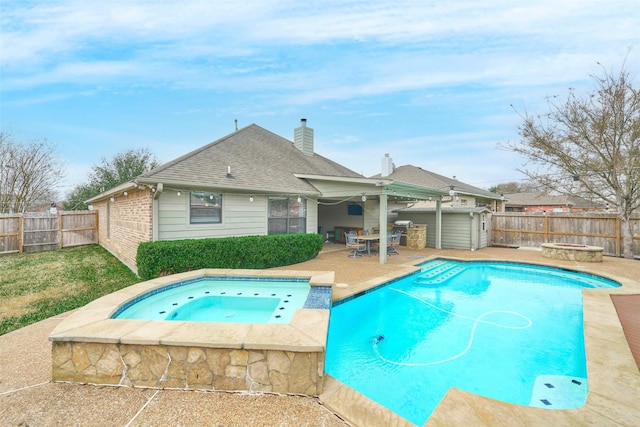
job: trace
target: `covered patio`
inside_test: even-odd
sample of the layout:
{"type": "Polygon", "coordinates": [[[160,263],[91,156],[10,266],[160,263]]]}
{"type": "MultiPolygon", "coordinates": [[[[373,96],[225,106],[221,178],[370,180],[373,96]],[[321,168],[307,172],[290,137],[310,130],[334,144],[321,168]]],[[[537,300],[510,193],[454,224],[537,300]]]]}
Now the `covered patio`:
{"type": "Polygon", "coordinates": [[[320,191],[322,195],[319,199],[318,225],[322,223],[320,206],[324,204],[331,205],[346,204],[353,202],[363,206],[363,216],[361,228],[365,229],[374,228],[380,229],[379,254],[379,264],[386,264],[388,259],[388,237],[386,232],[389,222],[388,214],[390,201],[397,203],[417,201],[436,201],[436,227],[431,233],[435,233],[436,249],[440,249],[442,240],[441,203],[443,197],[449,197],[449,189],[437,189],[381,178],[335,178],[324,176],[314,175],[296,174],[296,177],[306,179],[320,191]]]}

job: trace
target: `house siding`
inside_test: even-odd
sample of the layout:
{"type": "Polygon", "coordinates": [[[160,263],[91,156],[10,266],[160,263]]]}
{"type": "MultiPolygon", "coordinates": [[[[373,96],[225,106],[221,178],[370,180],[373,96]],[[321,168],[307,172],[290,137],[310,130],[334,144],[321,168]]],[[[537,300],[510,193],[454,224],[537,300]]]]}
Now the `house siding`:
{"type": "MultiPolygon", "coordinates": [[[[474,215],[473,220],[467,211],[458,213],[442,211],[442,239],[441,243],[442,249],[479,249],[487,246],[488,239],[486,230],[482,232],[482,213],[474,215]]],[[[423,224],[427,225],[427,248],[435,248],[436,240],[436,216],[435,212],[399,212],[399,220],[411,220],[415,224],[423,224]]],[[[488,214],[484,214],[487,228],[490,220],[488,214]]]]}
{"type": "Polygon", "coordinates": [[[379,217],[380,219],[380,203],[376,200],[367,200],[364,204],[363,212],[364,220],[364,228],[368,230],[372,230],[374,228],[379,228],[380,224],[379,217]]]}
{"type": "MultiPolygon", "coordinates": [[[[475,207],[478,202],[476,197],[469,195],[459,194],[450,202],[442,202],[442,208],[471,208],[475,207]]],[[[435,207],[435,202],[434,205],[435,207]]]]}
{"type": "Polygon", "coordinates": [[[329,203],[319,205],[317,209],[319,221],[318,225],[322,228],[322,232],[325,238],[331,239],[336,237],[339,241],[339,236],[335,236],[336,227],[357,228],[363,228],[363,216],[355,215],[348,215],[348,207],[349,203],[339,203],[335,204],[331,202],[329,203]]]}
{"type": "Polygon", "coordinates": [[[113,203],[107,199],[93,204],[93,208],[99,212],[99,243],[135,272],[136,268],[136,258],[138,245],[142,242],[150,241],[152,237],[152,223],[151,219],[152,201],[151,192],[147,189],[142,190],[130,190],[127,196],[121,195],[116,196],[113,203]]]}
{"type": "Polygon", "coordinates": [[[318,217],[318,204],[317,199],[313,199],[307,198],[307,210],[306,233],[311,234],[318,233],[318,228],[319,224],[318,217]]]}
{"type": "Polygon", "coordinates": [[[461,249],[467,249],[471,248],[471,223],[469,215],[467,212],[459,214],[449,214],[443,215],[442,234],[442,249],[452,249],[456,248],[461,249]]]}
{"type": "MultiPolygon", "coordinates": [[[[178,197],[176,192],[164,192],[158,199],[158,232],[157,236],[158,240],[167,240],[205,238],[215,238],[236,236],[263,235],[268,234],[268,196],[254,195],[252,203],[249,199],[249,195],[232,195],[222,193],[222,222],[218,224],[190,224],[189,213],[189,196],[184,194],[178,197]]],[[[317,233],[317,204],[315,199],[307,199],[306,233],[317,233]]]]}
{"type": "Polygon", "coordinates": [[[249,196],[222,194],[222,222],[218,224],[190,224],[189,209],[189,195],[186,191],[179,196],[174,192],[169,191],[161,194],[157,201],[158,227],[157,240],[191,239],[202,238],[239,236],[266,234],[267,225],[266,214],[267,198],[254,195],[254,202],[249,202],[249,196]]]}

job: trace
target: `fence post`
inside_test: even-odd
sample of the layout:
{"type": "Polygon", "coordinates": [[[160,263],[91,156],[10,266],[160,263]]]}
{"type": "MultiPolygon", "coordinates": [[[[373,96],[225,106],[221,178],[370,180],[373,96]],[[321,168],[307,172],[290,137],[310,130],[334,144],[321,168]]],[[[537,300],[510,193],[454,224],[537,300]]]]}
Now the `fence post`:
{"type": "Polygon", "coordinates": [[[18,227],[18,234],[17,238],[18,242],[18,252],[21,253],[23,252],[23,214],[19,214],[18,227]]]}
{"type": "Polygon", "coordinates": [[[615,220],[616,221],[615,226],[615,249],[616,257],[620,257],[621,255],[621,223],[620,218],[616,217],[615,220]]]}
{"type": "Polygon", "coordinates": [[[550,239],[549,238],[549,220],[548,216],[544,215],[543,214],[544,221],[543,221],[544,241],[546,243],[548,243],[550,239]]]}
{"type": "Polygon", "coordinates": [[[58,213],[58,249],[61,249],[63,246],[63,217],[62,212],[58,213]]]}
{"type": "Polygon", "coordinates": [[[98,211],[92,211],[94,212],[95,222],[95,228],[96,232],[95,236],[95,243],[98,244],[99,244],[99,218],[98,211]]]}

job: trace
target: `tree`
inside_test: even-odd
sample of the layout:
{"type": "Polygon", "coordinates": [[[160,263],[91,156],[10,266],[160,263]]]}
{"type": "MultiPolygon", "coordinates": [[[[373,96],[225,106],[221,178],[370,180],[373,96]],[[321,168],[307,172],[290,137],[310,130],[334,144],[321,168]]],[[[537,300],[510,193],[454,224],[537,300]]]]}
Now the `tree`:
{"type": "Polygon", "coordinates": [[[500,193],[504,194],[509,193],[517,193],[531,191],[531,185],[527,183],[519,183],[514,181],[510,181],[512,182],[503,183],[490,187],[488,191],[495,193],[500,193]]]}
{"type": "Polygon", "coordinates": [[[601,200],[616,208],[621,224],[623,239],[623,254],[625,258],[633,258],[633,231],[630,219],[640,206],[640,90],[633,83],[624,65],[617,71],[603,69],[603,76],[591,76],[596,86],[589,96],[580,97],[571,88],[565,103],[548,102],[550,112],[545,115],[520,114],[524,123],[518,128],[522,141],[505,143],[504,147],[522,155],[528,160],[521,172],[545,188],[561,194],[587,196],[601,200]]]}
{"type": "Polygon", "coordinates": [[[100,165],[93,165],[93,170],[90,175],[88,183],[79,185],[73,189],[63,207],[67,210],[79,210],[87,209],[86,200],[120,184],[133,179],[142,174],[158,166],[159,162],[155,156],[147,149],[138,149],[136,150],[127,150],[117,154],[110,160],[103,158],[100,165]]]}
{"type": "Polygon", "coordinates": [[[56,156],[52,145],[46,140],[33,140],[26,143],[20,143],[14,140],[10,134],[5,132],[0,132],[0,213],[10,213],[17,212],[22,213],[33,208],[38,203],[50,203],[54,201],[57,195],[55,189],[63,177],[63,171],[62,164],[56,156]]]}

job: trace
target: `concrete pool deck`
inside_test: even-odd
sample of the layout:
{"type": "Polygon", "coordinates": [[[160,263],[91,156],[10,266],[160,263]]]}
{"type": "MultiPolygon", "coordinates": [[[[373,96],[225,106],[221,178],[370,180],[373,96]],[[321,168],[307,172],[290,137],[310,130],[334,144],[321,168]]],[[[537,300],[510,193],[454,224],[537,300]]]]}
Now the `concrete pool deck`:
{"type": "MultiPolygon", "coordinates": [[[[325,381],[323,394],[318,399],[294,395],[182,391],[89,386],[51,383],[51,345],[47,337],[69,312],[10,333],[0,337],[0,419],[4,425],[104,425],[107,420],[110,425],[180,425],[269,426],[273,425],[310,426],[402,426],[411,424],[328,376],[325,381]]],[[[278,270],[335,271],[334,301],[413,271],[412,265],[440,256],[462,259],[490,259],[529,262],[591,272],[618,279],[624,287],[615,289],[590,289],[584,291],[585,340],[590,391],[585,407],[572,410],[548,410],[507,404],[455,389],[450,390],[425,425],[430,426],[449,425],[518,425],[522,426],[635,425],[640,417],[640,374],[627,342],[609,294],[640,294],[640,261],[606,257],[602,263],[583,263],[542,258],[540,251],[493,248],[471,251],[425,249],[417,251],[400,247],[400,255],[389,256],[387,265],[379,265],[377,257],[348,258],[343,245],[328,246],[316,259],[278,270]]]]}

